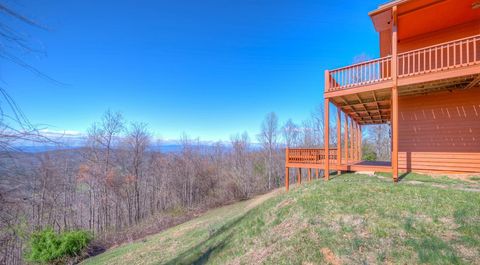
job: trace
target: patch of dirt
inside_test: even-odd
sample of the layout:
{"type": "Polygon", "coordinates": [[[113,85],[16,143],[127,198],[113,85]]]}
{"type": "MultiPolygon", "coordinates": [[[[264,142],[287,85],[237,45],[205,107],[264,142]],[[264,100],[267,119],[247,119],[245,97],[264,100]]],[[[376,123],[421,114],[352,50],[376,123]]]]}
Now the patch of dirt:
{"type": "Polygon", "coordinates": [[[237,257],[233,260],[227,263],[231,265],[248,264],[260,264],[264,262],[266,258],[273,254],[274,250],[274,244],[265,247],[261,247],[257,246],[260,244],[256,243],[252,246],[248,252],[241,256],[237,257]]]}
{"type": "Polygon", "coordinates": [[[403,180],[402,183],[414,185],[427,185],[433,187],[444,189],[448,189],[464,191],[473,192],[480,192],[480,188],[470,187],[466,187],[463,185],[447,185],[443,184],[426,182],[422,181],[412,180],[403,180]]]}
{"type": "Polygon", "coordinates": [[[439,220],[443,225],[446,229],[446,231],[445,231],[440,234],[441,238],[447,241],[451,241],[455,240],[459,237],[459,233],[456,230],[459,226],[455,221],[453,218],[449,218],[443,217],[444,218],[440,218],[439,220]]]}
{"type": "MultiPolygon", "coordinates": [[[[449,178],[461,180],[471,182],[475,182],[470,179],[470,178],[476,176],[476,174],[448,174],[448,176],[449,178]]],[[[438,174],[426,173],[422,173],[422,174],[430,176],[434,178],[443,177],[446,175],[444,174],[438,174]]]]}
{"type": "Polygon", "coordinates": [[[460,226],[455,222],[454,218],[451,218],[443,217],[438,220],[443,224],[450,230],[454,230],[458,228],[460,226]]]}
{"type": "Polygon", "coordinates": [[[413,180],[403,180],[402,183],[405,183],[415,185],[419,185],[426,184],[425,182],[413,180]]]}
{"type": "Polygon", "coordinates": [[[480,192],[480,189],[476,188],[472,188],[466,187],[462,185],[450,185],[452,186],[442,184],[430,183],[426,182],[414,181],[406,181],[406,183],[411,184],[422,184],[429,185],[433,187],[444,189],[458,190],[462,191],[473,192],[480,192]],[[420,182],[418,183],[412,183],[414,182],[420,182]]]}
{"type": "Polygon", "coordinates": [[[477,257],[478,253],[475,249],[471,248],[468,247],[463,245],[458,245],[460,246],[455,246],[454,249],[461,254],[461,256],[466,258],[472,264],[480,264],[480,262],[477,257]]]}
{"type": "MultiPolygon", "coordinates": [[[[361,216],[357,215],[341,215],[337,217],[336,224],[338,231],[341,229],[341,224],[344,224],[352,227],[354,233],[361,236],[365,238],[369,236],[369,233],[366,228],[366,223],[365,219],[361,216]]],[[[333,224],[332,227],[336,227],[333,224]]]]}
{"type": "Polygon", "coordinates": [[[335,255],[329,248],[323,247],[325,248],[321,248],[320,250],[323,255],[325,260],[328,264],[335,265],[340,265],[342,264],[341,260],[337,257],[335,255]]]}
{"type": "Polygon", "coordinates": [[[294,203],[294,200],[290,198],[289,198],[285,200],[284,200],[275,207],[276,210],[279,209],[283,208],[294,203]]]}
{"type": "Polygon", "coordinates": [[[297,232],[299,228],[303,228],[307,227],[307,224],[301,221],[299,217],[295,215],[290,217],[279,224],[273,227],[269,234],[271,237],[270,242],[274,242],[265,247],[264,243],[256,240],[250,248],[247,253],[242,256],[235,259],[228,264],[260,264],[264,262],[266,258],[267,258],[273,254],[278,241],[282,239],[287,239],[297,232]]]}
{"type": "Polygon", "coordinates": [[[293,216],[287,219],[286,219],[281,223],[272,228],[272,235],[274,235],[277,237],[285,238],[285,239],[290,237],[291,236],[297,231],[299,227],[304,227],[307,225],[299,220],[296,216],[293,216]]]}
{"type": "Polygon", "coordinates": [[[475,188],[471,188],[457,187],[452,188],[454,189],[463,191],[474,192],[480,192],[480,189],[475,188]]]}
{"type": "Polygon", "coordinates": [[[341,221],[354,227],[356,227],[363,226],[363,225],[365,222],[363,217],[355,215],[342,215],[340,218],[341,221]]]}
{"type": "Polygon", "coordinates": [[[258,249],[257,249],[250,254],[250,264],[262,264],[268,256],[269,257],[273,252],[273,245],[270,245],[270,246],[258,249]]]}

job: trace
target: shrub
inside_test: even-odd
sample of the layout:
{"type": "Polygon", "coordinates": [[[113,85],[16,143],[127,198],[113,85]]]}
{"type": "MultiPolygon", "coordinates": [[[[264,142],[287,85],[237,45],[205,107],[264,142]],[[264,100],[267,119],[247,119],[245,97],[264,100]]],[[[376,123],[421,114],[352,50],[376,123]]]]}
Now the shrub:
{"type": "Polygon", "coordinates": [[[29,243],[30,250],[26,253],[26,258],[28,261],[40,263],[55,262],[78,255],[87,247],[92,238],[91,234],[89,232],[81,230],[61,232],[62,233],[56,233],[50,228],[33,233],[31,236],[29,243]]]}
{"type": "Polygon", "coordinates": [[[374,161],[377,160],[377,154],[375,152],[371,151],[366,151],[368,152],[363,153],[363,157],[362,160],[370,161],[374,161]]]}

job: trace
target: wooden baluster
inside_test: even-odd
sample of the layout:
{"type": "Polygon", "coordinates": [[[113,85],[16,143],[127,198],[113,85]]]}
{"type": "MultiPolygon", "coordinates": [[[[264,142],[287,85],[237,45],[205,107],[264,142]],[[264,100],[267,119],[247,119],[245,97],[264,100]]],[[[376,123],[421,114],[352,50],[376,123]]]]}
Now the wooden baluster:
{"type": "Polygon", "coordinates": [[[460,65],[463,65],[463,41],[460,41],[460,65]]]}
{"type": "Polygon", "coordinates": [[[477,55],[476,50],[477,52],[477,46],[476,48],[477,44],[477,39],[476,37],[473,41],[473,54],[474,56],[473,61],[476,62],[477,60],[477,55]]]}
{"type": "Polygon", "coordinates": [[[423,65],[423,71],[421,72],[426,72],[426,50],[424,50],[423,52],[422,50],[423,56],[423,63],[422,67],[423,65]]]}
{"type": "Polygon", "coordinates": [[[469,53],[470,42],[469,44],[470,40],[467,40],[466,43],[466,55],[467,53],[466,59],[466,63],[469,64],[470,62],[470,51],[469,53]]]}
{"type": "Polygon", "coordinates": [[[407,55],[407,63],[408,61],[407,68],[407,74],[410,74],[410,58],[411,54],[407,54],[406,57],[407,55]]]}
{"type": "Polygon", "coordinates": [[[451,46],[447,45],[447,59],[446,57],[447,61],[446,59],[447,67],[445,68],[449,68],[450,64],[450,47],[451,46]]]}
{"type": "Polygon", "coordinates": [[[457,46],[456,48],[457,44],[455,43],[453,43],[453,52],[454,54],[453,65],[451,66],[455,67],[457,64],[457,46]]]}

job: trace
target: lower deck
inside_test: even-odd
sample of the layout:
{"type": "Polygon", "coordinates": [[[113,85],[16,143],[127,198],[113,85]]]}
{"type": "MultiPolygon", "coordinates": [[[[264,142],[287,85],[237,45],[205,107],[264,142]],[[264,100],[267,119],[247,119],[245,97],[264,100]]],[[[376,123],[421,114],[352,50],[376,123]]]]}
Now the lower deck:
{"type": "Polygon", "coordinates": [[[287,191],[288,190],[290,179],[290,169],[296,169],[297,183],[301,183],[302,179],[302,169],[306,169],[308,181],[309,180],[320,177],[320,172],[322,169],[324,175],[328,180],[328,176],[331,171],[336,171],[379,172],[392,173],[392,167],[391,162],[383,161],[363,161],[359,159],[362,158],[359,137],[353,137],[351,139],[357,139],[357,141],[346,145],[342,152],[342,148],[332,148],[328,150],[328,156],[325,149],[321,148],[286,148],[286,176],[285,181],[287,191]],[[312,173],[312,169],[314,169],[315,173],[312,173]],[[326,162],[328,157],[328,164],[326,162]]]}
{"type": "MultiPolygon", "coordinates": [[[[329,167],[331,171],[365,171],[384,172],[388,173],[392,171],[391,162],[385,161],[354,161],[346,163],[339,164],[335,163],[331,163],[329,167]]],[[[287,163],[287,168],[298,168],[324,169],[324,163],[287,163]]]]}

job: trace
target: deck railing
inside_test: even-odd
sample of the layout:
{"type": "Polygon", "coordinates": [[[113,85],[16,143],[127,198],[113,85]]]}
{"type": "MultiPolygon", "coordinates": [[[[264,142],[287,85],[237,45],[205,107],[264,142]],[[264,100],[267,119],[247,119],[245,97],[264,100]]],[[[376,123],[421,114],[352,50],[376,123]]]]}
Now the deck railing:
{"type": "MultiPolygon", "coordinates": [[[[323,164],[326,157],[325,153],[325,149],[321,148],[289,148],[287,151],[287,163],[310,164],[323,164]]],[[[329,159],[330,163],[336,163],[337,159],[337,148],[329,148],[329,159]]]]}
{"type": "Polygon", "coordinates": [[[346,89],[352,87],[363,85],[371,84],[379,82],[386,80],[391,79],[391,56],[390,56],[368,61],[333,70],[329,72],[330,79],[328,91],[333,91],[346,89]]]}
{"type": "Polygon", "coordinates": [[[480,62],[480,35],[452,41],[438,45],[431,46],[398,54],[398,76],[403,77],[416,75],[439,71],[446,70],[453,68],[463,67],[475,64],[480,62]]]}
{"type": "MultiPolygon", "coordinates": [[[[426,47],[398,54],[398,61],[397,72],[399,78],[423,74],[455,68],[464,67],[480,63],[480,35],[477,35],[469,37],[426,47]]],[[[354,87],[368,85],[392,79],[391,64],[391,56],[385,57],[360,63],[329,71],[329,85],[325,90],[329,92],[347,89],[354,87]]]]}

